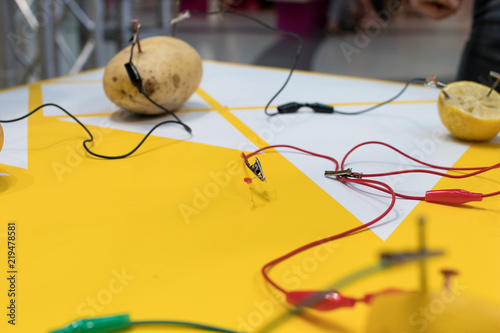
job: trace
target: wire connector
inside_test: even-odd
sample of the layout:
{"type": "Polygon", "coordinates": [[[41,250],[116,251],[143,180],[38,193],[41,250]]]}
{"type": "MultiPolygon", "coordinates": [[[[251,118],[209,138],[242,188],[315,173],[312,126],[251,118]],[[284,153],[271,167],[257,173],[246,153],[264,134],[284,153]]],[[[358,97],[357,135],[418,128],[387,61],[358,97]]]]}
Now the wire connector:
{"type": "Polygon", "coordinates": [[[138,91],[142,93],[143,92],[142,83],[142,79],[137,69],[133,63],[129,62],[124,64],[125,67],[130,80],[130,81],[134,87],[138,89],[138,91]]]}
{"type": "Polygon", "coordinates": [[[299,109],[303,107],[307,107],[311,108],[314,112],[319,113],[334,113],[334,107],[333,107],[329,105],[318,103],[304,103],[290,102],[285,104],[277,106],[278,113],[293,113],[298,112],[299,109]]]}
{"type": "Polygon", "coordinates": [[[489,97],[491,95],[492,91],[496,89],[496,88],[500,82],[500,74],[494,71],[490,71],[490,76],[496,79],[496,80],[493,84],[491,88],[486,96],[487,97],[489,97]]]}
{"type": "Polygon", "coordinates": [[[361,179],[363,174],[358,172],[353,172],[351,168],[347,168],[349,169],[335,171],[331,170],[325,170],[324,175],[325,176],[332,176],[348,178],[354,178],[361,179]]]}
{"type": "Polygon", "coordinates": [[[434,88],[440,89],[446,98],[450,98],[450,96],[444,91],[444,87],[445,89],[447,85],[438,81],[437,80],[437,75],[435,74],[431,74],[426,80],[425,85],[429,87],[434,88]]]}
{"type": "Polygon", "coordinates": [[[191,17],[191,13],[189,10],[185,10],[185,11],[179,13],[170,19],[169,22],[172,25],[176,24],[190,18],[191,17]]]}
{"type": "Polygon", "coordinates": [[[257,157],[256,159],[255,157],[255,163],[251,165],[245,158],[245,163],[250,170],[254,173],[256,177],[260,179],[262,181],[266,181],[266,178],[263,172],[263,170],[260,162],[257,157]]]}
{"type": "Polygon", "coordinates": [[[402,264],[414,261],[423,260],[432,257],[444,255],[444,251],[440,250],[427,250],[423,251],[414,251],[391,253],[389,252],[381,253],[380,257],[383,263],[386,267],[396,265],[402,264]]]}
{"type": "Polygon", "coordinates": [[[131,23],[132,23],[132,35],[129,42],[133,44],[137,44],[139,52],[140,53],[142,53],[142,49],[141,49],[139,32],[141,27],[141,24],[139,24],[137,19],[133,19],[131,23]]]}

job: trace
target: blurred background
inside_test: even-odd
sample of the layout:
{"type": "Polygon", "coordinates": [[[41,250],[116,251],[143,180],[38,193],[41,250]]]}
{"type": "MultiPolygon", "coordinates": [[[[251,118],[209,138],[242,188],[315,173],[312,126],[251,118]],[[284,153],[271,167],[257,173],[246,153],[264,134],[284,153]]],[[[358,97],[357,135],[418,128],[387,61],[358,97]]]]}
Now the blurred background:
{"type": "MultiPolygon", "coordinates": [[[[0,50],[0,88],[18,85],[46,78],[76,73],[85,70],[102,67],[121,49],[127,46],[131,32],[131,19],[140,19],[142,38],[153,35],[172,35],[173,29],[168,20],[180,10],[195,9],[204,11],[231,10],[250,15],[272,26],[296,32],[304,38],[304,45],[298,69],[354,76],[402,81],[435,73],[440,81],[449,82],[455,79],[463,47],[468,37],[472,20],[472,0],[466,0],[457,15],[441,20],[434,20],[415,13],[407,0],[159,0],[0,0],[1,21],[0,35],[2,46],[0,50]]],[[[204,59],[288,68],[293,62],[297,47],[297,40],[269,30],[243,17],[226,15],[197,15],[176,25],[174,34],[194,46],[204,59]]]]}

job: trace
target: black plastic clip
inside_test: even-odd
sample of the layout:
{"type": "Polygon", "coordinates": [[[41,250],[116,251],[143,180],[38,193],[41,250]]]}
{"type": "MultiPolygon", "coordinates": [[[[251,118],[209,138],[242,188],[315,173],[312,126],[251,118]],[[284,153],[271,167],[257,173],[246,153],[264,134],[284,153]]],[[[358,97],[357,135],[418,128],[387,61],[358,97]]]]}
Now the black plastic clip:
{"type": "Polygon", "coordinates": [[[318,103],[303,103],[291,102],[279,106],[277,107],[278,113],[293,113],[297,112],[300,108],[304,107],[308,107],[311,108],[314,112],[319,113],[334,113],[334,107],[333,107],[329,105],[318,103]]]}
{"type": "Polygon", "coordinates": [[[142,91],[142,79],[138,71],[132,62],[129,62],[124,65],[126,69],[131,82],[135,88],[136,87],[141,93],[142,91]]]}

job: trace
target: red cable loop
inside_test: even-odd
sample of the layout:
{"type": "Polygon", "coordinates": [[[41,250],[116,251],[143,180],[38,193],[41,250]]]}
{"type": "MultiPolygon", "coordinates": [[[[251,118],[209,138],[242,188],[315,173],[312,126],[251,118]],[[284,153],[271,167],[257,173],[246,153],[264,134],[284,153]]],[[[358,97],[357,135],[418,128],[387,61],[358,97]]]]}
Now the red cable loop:
{"type": "MultiPolygon", "coordinates": [[[[431,170],[421,169],[414,169],[373,174],[363,174],[361,179],[356,179],[337,176],[336,179],[346,183],[352,183],[368,187],[390,194],[391,198],[391,202],[386,210],[376,218],[367,223],[332,236],[321,239],[304,245],[265,264],[261,270],[262,274],[266,281],[278,290],[286,294],[288,292],[271,279],[268,274],[268,270],[273,266],[301,252],[321,244],[345,237],[355,232],[366,229],[382,219],[393,209],[397,197],[414,200],[425,200],[429,193],[434,191],[428,191],[425,196],[411,196],[398,193],[393,190],[389,185],[379,181],[366,179],[364,177],[377,177],[394,175],[406,173],[427,173],[445,177],[458,179],[470,177],[500,167],[500,163],[487,167],[480,167],[458,168],[439,166],[424,162],[412,157],[389,144],[377,141],[369,141],[357,145],[347,152],[339,166],[338,161],[332,157],[316,153],[290,145],[273,145],[261,148],[247,155],[242,153],[243,159],[248,162],[248,158],[268,149],[283,148],[287,148],[297,150],[313,156],[323,158],[332,161],[335,165],[335,171],[339,171],[339,168],[345,169],[345,162],[348,156],[355,150],[365,145],[375,144],[384,146],[393,150],[405,157],[413,161],[428,167],[436,169],[452,171],[475,171],[470,173],[462,175],[451,175],[431,170]]],[[[500,195],[500,191],[484,194],[476,194],[461,190],[440,190],[444,195],[453,197],[457,195],[467,197],[480,195],[484,198],[493,196],[500,195]]],[[[452,200],[456,200],[456,196],[452,200]]]]}
{"type": "MultiPolygon", "coordinates": [[[[347,183],[351,182],[378,189],[383,188],[390,193],[391,193],[392,199],[390,204],[386,211],[371,221],[367,223],[343,232],[336,235],[325,238],[309,243],[274,260],[268,263],[262,267],[261,271],[266,281],[267,281],[277,289],[286,294],[286,290],[273,281],[269,276],[267,272],[268,268],[294,255],[317,245],[347,236],[355,232],[369,227],[383,218],[391,211],[394,206],[396,197],[392,188],[388,185],[379,181],[374,180],[352,179],[337,177],[337,179],[347,183]]],[[[246,160],[264,150],[278,148],[287,148],[296,150],[318,157],[332,161],[335,165],[335,170],[338,171],[339,167],[337,160],[329,156],[319,154],[289,145],[274,145],[270,146],[267,146],[247,155],[242,154],[243,158],[246,160]]]]}
{"type": "Polygon", "coordinates": [[[242,154],[243,158],[247,161],[249,157],[251,157],[263,151],[268,149],[283,148],[287,148],[297,150],[308,154],[314,156],[326,159],[332,161],[335,165],[336,166],[335,170],[338,171],[339,165],[338,161],[332,157],[329,156],[316,153],[290,145],[285,145],[279,144],[281,145],[272,145],[264,147],[253,152],[247,155],[246,156],[243,152],[242,154]]]}
{"type": "Polygon", "coordinates": [[[267,281],[277,289],[284,293],[288,292],[278,285],[268,276],[267,269],[291,257],[292,256],[310,248],[327,242],[342,238],[351,234],[369,227],[382,219],[391,211],[395,204],[396,197],[393,192],[391,187],[384,183],[378,181],[372,180],[350,179],[339,179],[343,181],[356,183],[365,186],[373,187],[371,184],[379,185],[385,187],[388,191],[392,191],[391,195],[392,199],[388,208],[380,215],[378,217],[367,223],[335,235],[312,242],[302,246],[264,265],[261,270],[264,277],[267,281]]]}
{"type": "Polygon", "coordinates": [[[346,154],[343,159],[340,167],[345,170],[345,162],[348,156],[355,150],[361,147],[361,146],[373,144],[376,145],[381,145],[391,149],[395,151],[401,155],[413,161],[431,168],[443,170],[454,171],[462,171],[477,170],[471,173],[460,175],[452,175],[431,170],[423,169],[412,169],[395,171],[383,173],[369,174],[363,174],[363,177],[378,177],[395,175],[409,173],[426,173],[440,176],[449,178],[458,179],[466,178],[480,174],[490,170],[495,169],[500,167],[500,163],[498,163],[488,167],[476,167],[460,168],[448,167],[440,166],[424,162],[413,157],[401,151],[393,146],[386,143],[381,142],[377,141],[368,141],[357,145],[350,150],[346,154]]]}

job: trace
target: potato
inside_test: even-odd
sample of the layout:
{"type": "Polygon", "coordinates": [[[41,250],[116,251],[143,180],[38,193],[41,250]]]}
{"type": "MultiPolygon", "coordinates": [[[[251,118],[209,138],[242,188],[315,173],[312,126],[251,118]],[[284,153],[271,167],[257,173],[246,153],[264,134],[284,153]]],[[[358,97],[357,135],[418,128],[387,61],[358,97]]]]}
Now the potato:
{"type": "MultiPolygon", "coordinates": [[[[146,95],[157,103],[171,111],[178,109],[187,101],[197,88],[201,80],[202,72],[201,58],[195,49],[185,42],[176,38],[163,36],[145,38],[140,41],[142,51],[140,54],[136,44],[132,60],[142,79],[143,90],[146,95]]],[[[105,69],[103,80],[104,91],[109,99],[115,104],[120,107],[136,113],[152,115],[165,113],[161,109],[149,101],[132,84],[124,66],[130,60],[130,46],[122,50],[111,59],[105,69]]]]}

